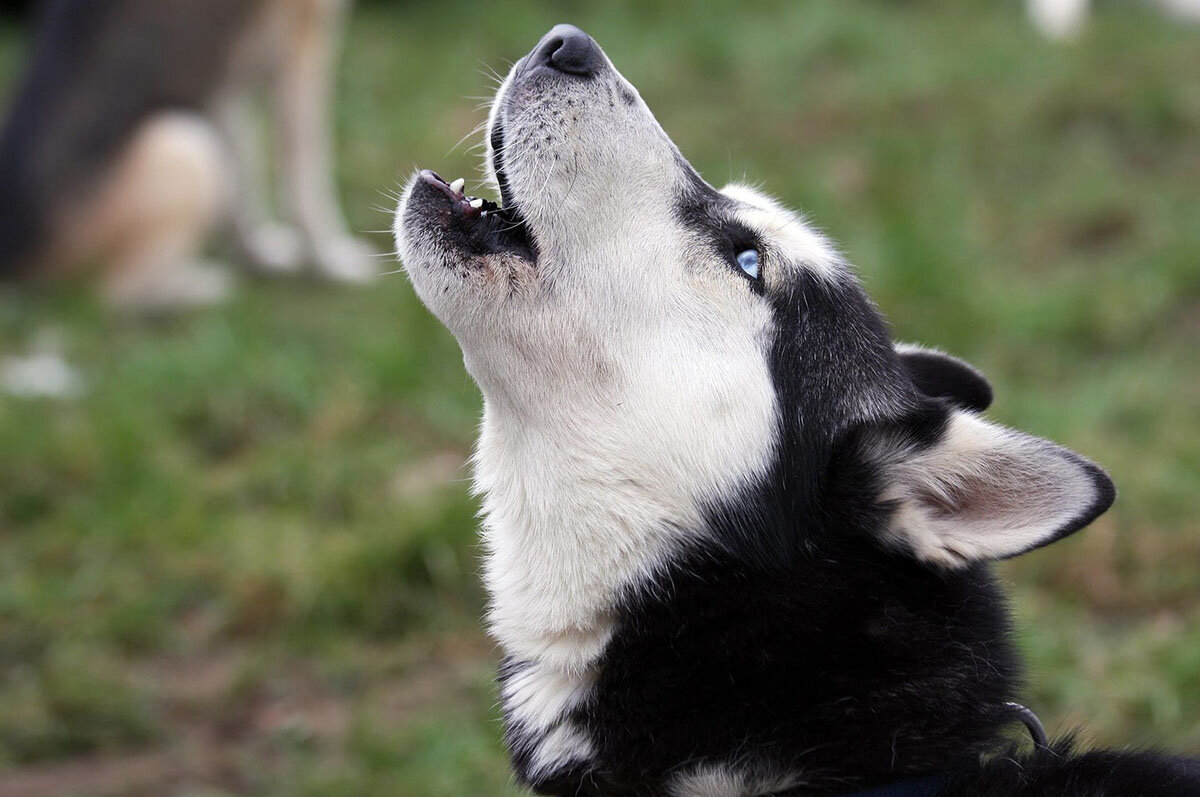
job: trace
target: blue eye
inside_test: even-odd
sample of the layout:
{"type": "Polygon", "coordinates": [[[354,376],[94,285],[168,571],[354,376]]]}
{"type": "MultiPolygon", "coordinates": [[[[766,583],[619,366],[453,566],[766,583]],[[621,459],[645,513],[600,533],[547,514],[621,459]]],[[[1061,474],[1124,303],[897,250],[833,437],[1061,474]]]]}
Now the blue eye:
{"type": "Polygon", "coordinates": [[[757,250],[750,249],[741,252],[736,256],[736,260],[739,267],[750,277],[757,280],[760,272],[759,267],[759,254],[757,250]]]}

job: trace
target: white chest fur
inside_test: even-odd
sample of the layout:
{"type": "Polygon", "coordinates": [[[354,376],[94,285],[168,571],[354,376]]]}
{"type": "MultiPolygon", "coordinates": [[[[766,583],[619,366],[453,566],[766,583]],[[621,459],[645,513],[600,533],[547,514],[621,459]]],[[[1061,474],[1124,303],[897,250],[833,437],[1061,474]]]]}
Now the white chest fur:
{"type": "Polygon", "coordinates": [[[774,393],[764,359],[752,351],[743,357],[718,358],[711,369],[696,352],[681,352],[677,373],[646,380],[629,360],[614,392],[572,397],[541,397],[545,411],[532,418],[524,402],[517,415],[501,401],[487,403],[476,461],[476,487],[483,493],[485,562],[484,575],[491,599],[488,619],[491,631],[510,657],[570,672],[584,671],[602,651],[612,631],[614,609],[623,591],[636,589],[702,533],[704,506],[723,499],[764,472],[772,455],[776,432],[774,393]]]}

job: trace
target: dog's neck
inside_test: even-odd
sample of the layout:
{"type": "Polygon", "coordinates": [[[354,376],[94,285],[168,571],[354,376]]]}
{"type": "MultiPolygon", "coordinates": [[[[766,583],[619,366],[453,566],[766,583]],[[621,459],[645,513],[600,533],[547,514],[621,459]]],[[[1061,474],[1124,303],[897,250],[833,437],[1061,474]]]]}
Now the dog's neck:
{"type": "Polygon", "coordinates": [[[491,413],[485,416],[476,463],[476,485],[483,494],[484,579],[491,598],[488,617],[491,633],[511,658],[543,664],[564,672],[582,672],[599,657],[612,631],[614,608],[622,592],[651,577],[655,569],[697,524],[683,497],[654,489],[635,472],[635,465],[615,462],[605,454],[603,440],[591,439],[592,447],[562,439],[568,432],[560,429],[551,441],[542,427],[495,423],[491,413]]]}
{"type": "Polygon", "coordinates": [[[475,465],[476,486],[484,496],[485,580],[492,600],[489,617],[492,632],[509,655],[526,661],[543,661],[565,670],[583,669],[601,653],[611,631],[614,611],[622,594],[650,581],[661,567],[704,535],[703,506],[734,492],[769,467],[776,435],[774,396],[768,393],[747,396],[741,385],[767,381],[764,363],[746,365],[762,372],[716,384],[683,371],[678,392],[656,389],[662,376],[629,354],[622,374],[601,384],[556,385],[552,395],[511,397],[494,395],[487,398],[475,465]]]}

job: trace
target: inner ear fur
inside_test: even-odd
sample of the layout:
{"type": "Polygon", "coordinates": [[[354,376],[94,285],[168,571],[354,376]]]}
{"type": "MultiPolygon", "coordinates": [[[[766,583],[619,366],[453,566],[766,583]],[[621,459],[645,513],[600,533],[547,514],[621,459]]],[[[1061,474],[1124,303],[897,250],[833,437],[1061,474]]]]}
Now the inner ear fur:
{"type": "Polygon", "coordinates": [[[867,446],[881,480],[879,497],[891,510],[884,532],[886,542],[938,567],[959,568],[981,561],[1009,558],[1053,542],[1084,527],[1109,508],[1115,497],[1114,485],[1103,470],[1076,453],[1048,441],[987,422],[974,413],[943,406],[944,413],[922,417],[920,433],[898,427],[880,432],[867,446]]]}
{"type": "Polygon", "coordinates": [[[912,344],[898,343],[895,348],[903,367],[918,390],[926,396],[945,399],[961,409],[979,412],[986,410],[993,400],[993,390],[987,379],[977,368],[962,360],[940,351],[912,344]]]}

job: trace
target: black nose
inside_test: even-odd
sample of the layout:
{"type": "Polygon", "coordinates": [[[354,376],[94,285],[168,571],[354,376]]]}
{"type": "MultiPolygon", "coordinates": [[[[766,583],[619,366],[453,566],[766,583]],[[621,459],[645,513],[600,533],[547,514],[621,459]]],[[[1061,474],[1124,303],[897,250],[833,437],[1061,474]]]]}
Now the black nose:
{"type": "Polygon", "coordinates": [[[567,24],[561,24],[554,26],[543,38],[530,56],[529,67],[545,66],[563,72],[587,77],[596,74],[604,64],[604,57],[600,48],[593,39],[577,27],[567,24]]]}

